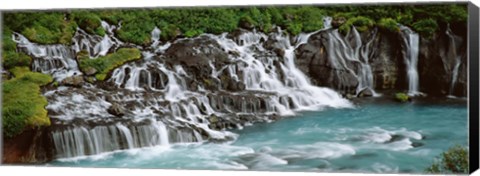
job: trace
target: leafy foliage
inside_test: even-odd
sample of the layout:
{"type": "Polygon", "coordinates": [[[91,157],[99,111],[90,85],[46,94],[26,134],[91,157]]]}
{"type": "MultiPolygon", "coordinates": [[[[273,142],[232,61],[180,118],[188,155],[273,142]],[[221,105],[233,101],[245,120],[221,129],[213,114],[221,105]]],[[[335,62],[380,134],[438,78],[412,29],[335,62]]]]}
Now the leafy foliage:
{"type": "Polygon", "coordinates": [[[436,21],[430,18],[426,19],[424,19],[413,23],[413,29],[418,32],[422,35],[431,37],[436,30],[438,29],[438,25],[436,21]]]}
{"type": "Polygon", "coordinates": [[[141,51],[135,48],[123,48],[121,49],[120,49],[116,52],[105,56],[93,59],[91,59],[83,57],[79,57],[80,69],[85,70],[91,68],[89,67],[96,69],[97,71],[96,75],[94,76],[100,81],[104,80],[109,72],[118,67],[129,61],[131,61],[136,60],[141,58],[141,51]]]}
{"type": "Polygon", "coordinates": [[[461,173],[465,174],[468,173],[469,168],[469,164],[468,149],[459,145],[456,145],[440,155],[441,157],[436,161],[428,168],[425,170],[429,173],[437,173],[435,174],[441,173],[445,174],[446,173],[457,173],[455,174],[461,173]]]}
{"type": "Polygon", "coordinates": [[[12,73],[16,76],[14,78],[3,82],[2,86],[3,90],[2,91],[3,95],[2,99],[3,103],[2,110],[3,117],[2,118],[2,122],[4,133],[7,137],[12,137],[20,133],[28,126],[46,126],[50,125],[50,121],[47,115],[47,111],[43,108],[47,105],[47,100],[41,95],[40,86],[46,85],[52,81],[52,79],[49,75],[33,72],[32,72],[26,67],[16,67],[11,69],[12,73]]]}
{"type": "Polygon", "coordinates": [[[101,25],[101,20],[99,16],[93,13],[88,12],[88,11],[81,10],[79,11],[75,11],[71,12],[70,17],[71,20],[75,21],[77,25],[88,33],[92,34],[96,34],[101,36],[105,35],[105,31],[103,27],[101,25]]]}
{"type": "Polygon", "coordinates": [[[68,43],[77,26],[92,34],[104,35],[105,31],[101,26],[101,19],[113,24],[123,24],[117,32],[118,37],[124,41],[147,46],[151,41],[150,32],[156,26],[162,31],[161,40],[170,40],[180,36],[193,37],[205,33],[212,33],[216,34],[233,31],[243,23],[247,23],[259,30],[266,32],[270,31],[275,26],[280,26],[292,34],[297,34],[301,32],[311,32],[323,28],[323,16],[342,17],[346,19],[346,23],[340,26],[340,30],[346,32],[354,25],[359,31],[366,30],[376,24],[390,30],[396,30],[395,22],[414,28],[423,35],[432,35],[440,24],[449,23],[465,23],[468,15],[466,3],[452,3],[450,4],[418,5],[338,5],[321,7],[317,6],[275,6],[253,7],[222,7],[208,8],[200,7],[171,9],[167,8],[159,9],[122,9],[87,11],[83,10],[73,10],[61,12],[11,12],[5,13],[5,25],[13,31],[20,32],[32,41],[40,43],[68,43]]]}
{"type": "Polygon", "coordinates": [[[348,19],[346,22],[346,23],[339,27],[339,31],[343,32],[344,33],[348,32],[351,28],[352,26],[356,27],[357,30],[361,32],[365,31],[372,27],[375,24],[373,20],[369,18],[362,16],[356,16],[358,17],[353,17],[348,19]]]}

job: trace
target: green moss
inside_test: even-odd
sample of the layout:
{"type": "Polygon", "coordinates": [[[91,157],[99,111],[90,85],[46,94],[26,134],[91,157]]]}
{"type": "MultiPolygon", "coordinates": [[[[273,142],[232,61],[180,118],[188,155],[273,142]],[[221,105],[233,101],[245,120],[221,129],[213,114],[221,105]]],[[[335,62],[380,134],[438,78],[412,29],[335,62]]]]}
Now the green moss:
{"type": "Polygon", "coordinates": [[[394,97],[395,99],[396,100],[400,102],[406,102],[410,100],[410,98],[407,94],[403,93],[396,93],[394,97]]]}
{"type": "Polygon", "coordinates": [[[436,174],[450,174],[452,173],[457,174],[464,173],[462,174],[467,174],[469,169],[469,162],[468,149],[459,145],[455,145],[457,146],[452,147],[445,152],[443,152],[440,156],[439,160],[435,161],[430,167],[426,169],[426,172],[436,174]]]}
{"type": "Polygon", "coordinates": [[[87,77],[86,76],[86,81],[90,83],[94,83],[95,82],[95,78],[93,77],[89,77],[91,76],[87,77]]]}
{"type": "Polygon", "coordinates": [[[108,74],[100,73],[98,74],[96,74],[95,77],[96,79],[101,81],[105,80],[105,79],[107,75],[108,74]]]}
{"type": "Polygon", "coordinates": [[[393,32],[398,32],[400,29],[398,25],[398,21],[397,23],[394,19],[390,18],[383,18],[377,23],[379,27],[386,29],[393,32]]]}
{"type": "Polygon", "coordinates": [[[46,85],[52,81],[52,78],[48,75],[29,71],[27,67],[14,67],[11,72],[15,75],[15,78],[3,82],[2,86],[3,100],[2,113],[3,115],[2,122],[4,133],[7,137],[12,137],[22,132],[27,126],[46,126],[50,125],[50,120],[47,115],[47,111],[43,108],[47,105],[47,100],[41,95],[40,86],[46,85]]]}
{"type": "Polygon", "coordinates": [[[84,71],[90,67],[94,68],[97,70],[97,74],[95,76],[98,80],[103,81],[112,70],[130,61],[137,60],[141,58],[141,51],[135,48],[122,48],[117,51],[117,52],[93,59],[79,59],[80,67],[80,69],[84,71]]]}

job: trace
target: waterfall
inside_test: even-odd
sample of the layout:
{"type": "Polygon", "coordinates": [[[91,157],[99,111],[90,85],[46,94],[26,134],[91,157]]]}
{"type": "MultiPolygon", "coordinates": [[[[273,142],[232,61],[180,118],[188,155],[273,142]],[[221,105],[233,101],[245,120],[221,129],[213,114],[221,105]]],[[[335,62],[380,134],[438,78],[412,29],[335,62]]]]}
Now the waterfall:
{"type": "Polygon", "coordinates": [[[420,95],[419,88],[419,78],[417,68],[418,61],[419,43],[419,35],[407,27],[405,26],[401,26],[402,36],[403,36],[405,48],[404,61],[407,67],[407,73],[409,89],[408,90],[408,94],[411,96],[420,95]]]}
{"type": "Polygon", "coordinates": [[[96,126],[91,128],[86,126],[76,126],[68,127],[59,131],[52,131],[52,137],[54,144],[56,158],[66,158],[104,153],[118,150],[131,149],[145,147],[149,147],[161,145],[168,145],[171,143],[183,143],[198,142],[203,140],[201,136],[196,131],[190,130],[187,131],[183,130],[168,129],[161,121],[149,120],[150,124],[142,125],[126,125],[119,123],[105,126],[103,125],[96,126]],[[170,139],[170,136],[176,136],[170,139]]]}
{"type": "MultiPolygon", "coordinates": [[[[307,42],[312,33],[291,37],[278,27],[278,31],[267,35],[256,31],[246,31],[234,38],[229,38],[227,33],[218,35],[204,34],[194,38],[179,39],[173,42],[159,42],[160,30],[156,27],[152,32],[152,45],[147,47],[135,46],[142,49],[143,59],[128,63],[113,70],[110,78],[104,82],[111,87],[107,90],[85,82],[82,88],[60,86],[44,93],[50,104],[46,107],[55,122],[51,133],[55,148],[56,158],[64,158],[97,154],[113,151],[185,142],[201,142],[205,139],[223,141],[235,139],[237,135],[227,130],[231,128],[238,128],[256,122],[268,122],[278,116],[292,115],[301,110],[318,110],[324,108],[344,108],[353,106],[350,102],[331,89],[313,86],[306,75],[296,67],[294,50],[300,45],[307,42]],[[203,43],[193,47],[186,47],[191,57],[202,54],[209,56],[202,69],[207,73],[192,71],[192,66],[166,57],[171,47],[186,44],[203,43]],[[267,41],[274,42],[276,47],[284,53],[280,56],[264,46],[267,41]],[[226,57],[224,62],[208,55],[216,52],[223,53],[226,57]],[[120,118],[110,114],[111,107],[123,112],[120,118]]],[[[48,55],[43,51],[36,51],[45,46],[29,43],[26,39],[18,40],[19,45],[26,42],[27,53],[39,59],[45,59],[55,55],[61,55],[54,58],[71,59],[72,63],[67,62],[61,69],[79,70],[74,58],[79,51],[87,51],[92,60],[124,44],[113,36],[116,27],[101,23],[108,33],[102,37],[88,34],[79,28],[74,37],[72,46],[56,46],[64,49],[66,53],[58,52],[48,55]]],[[[364,49],[365,57],[370,52],[364,49]]],[[[200,58],[194,61],[203,64],[200,58]]]]}
{"type": "Polygon", "coordinates": [[[461,55],[457,54],[459,49],[459,45],[457,45],[461,39],[461,38],[457,36],[451,31],[450,27],[449,23],[446,32],[450,40],[449,45],[448,53],[451,54],[455,61],[455,63],[452,71],[452,75],[449,92],[449,97],[453,97],[453,93],[458,77],[458,73],[461,63],[461,55]]]}
{"type": "Polygon", "coordinates": [[[153,31],[151,33],[151,39],[153,42],[151,46],[154,47],[158,46],[160,38],[160,36],[161,30],[160,32],[159,28],[155,27],[153,31]]]}
{"type": "Polygon", "coordinates": [[[19,49],[29,55],[33,56],[32,70],[38,72],[47,74],[51,74],[56,81],[60,81],[69,76],[76,75],[82,75],[78,68],[74,52],[67,46],[58,44],[56,45],[41,45],[30,42],[27,38],[22,35],[18,33],[14,33],[12,36],[13,41],[17,43],[19,49]]]}
{"type": "MultiPolygon", "coordinates": [[[[328,46],[327,51],[329,60],[333,67],[337,70],[346,70],[357,78],[359,84],[356,89],[356,93],[357,95],[363,91],[363,90],[368,89],[372,92],[374,96],[379,96],[374,89],[373,73],[370,65],[369,60],[372,54],[371,50],[373,41],[375,38],[377,32],[378,31],[374,30],[370,39],[370,40],[365,43],[363,42],[359,33],[354,26],[352,28],[354,40],[353,45],[350,44],[345,37],[342,37],[337,28],[328,32],[328,46]],[[356,63],[360,65],[360,68],[356,69],[348,63],[356,63]]],[[[348,33],[346,37],[350,36],[348,33]]]]}
{"type": "Polygon", "coordinates": [[[323,23],[324,29],[329,29],[333,26],[331,24],[332,20],[332,17],[327,16],[323,18],[323,23]]]}

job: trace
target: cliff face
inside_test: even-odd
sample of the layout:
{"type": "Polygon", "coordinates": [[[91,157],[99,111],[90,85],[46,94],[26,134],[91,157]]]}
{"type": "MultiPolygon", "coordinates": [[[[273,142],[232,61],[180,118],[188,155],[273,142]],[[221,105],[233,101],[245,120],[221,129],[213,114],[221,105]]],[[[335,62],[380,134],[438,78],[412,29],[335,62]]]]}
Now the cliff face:
{"type": "Polygon", "coordinates": [[[441,32],[436,33],[435,36],[429,39],[422,38],[419,59],[419,68],[420,80],[422,83],[421,89],[430,95],[437,96],[451,95],[464,97],[467,96],[468,83],[467,82],[468,67],[467,62],[467,29],[461,25],[457,26],[450,26],[451,30],[443,26],[441,32]]]}
{"type": "Polygon", "coordinates": [[[2,164],[15,164],[28,163],[32,164],[39,163],[44,163],[52,160],[53,155],[53,150],[52,141],[50,137],[48,128],[44,128],[36,129],[31,128],[24,131],[20,134],[12,138],[3,138],[3,147],[2,164]]]}
{"type": "MultiPolygon", "coordinates": [[[[356,36],[353,31],[345,35],[339,34],[333,29],[318,32],[312,35],[306,44],[296,49],[297,64],[313,81],[316,85],[333,88],[343,94],[359,95],[363,89],[358,89],[363,80],[364,87],[370,86],[373,90],[381,92],[390,90],[399,91],[409,91],[408,68],[405,57],[409,55],[404,37],[401,33],[384,30],[362,32],[356,36]],[[364,77],[366,72],[371,72],[373,84],[369,85],[367,79],[357,79],[364,77]],[[368,64],[370,68],[361,65],[368,64]]],[[[459,27],[453,26],[444,26],[431,38],[420,37],[419,41],[417,66],[419,91],[430,96],[445,96],[450,95],[463,97],[467,95],[467,83],[466,36],[467,30],[459,24],[459,27]]]]}

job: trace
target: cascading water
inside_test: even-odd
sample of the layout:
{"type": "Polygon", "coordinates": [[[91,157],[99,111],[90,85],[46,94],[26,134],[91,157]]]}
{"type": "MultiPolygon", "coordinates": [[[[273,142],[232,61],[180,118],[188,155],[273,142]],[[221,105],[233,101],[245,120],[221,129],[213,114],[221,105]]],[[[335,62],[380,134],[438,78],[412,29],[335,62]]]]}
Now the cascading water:
{"type": "Polygon", "coordinates": [[[74,52],[68,47],[64,45],[39,45],[31,42],[26,38],[20,34],[14,33],[12,37],[14,41],[18,44],[18,48],[29,55],[33,56],[32,70],[35,71],[50,74],[58,81],[63,79],[69,76],[76,75],[81,75],[76,62],[74,52]]]}
{"type": "Polygon", "coordinates": [[[403,36],[405,48],[404,59],[407,69],[408,85],[409,85],[408,89],[408,93],[411,97],[412,96],[420,95],[419,88],[419,78],[417,68],[418,61],[419,43],[419,35],[406,26],[400,26],[403,36]]]}
{"type": "MultiPolygon", "coordinates": [[[[206,34],[190,39],[179,39],[172,43],[162,43],[159,39],[161,31],[156,27],[152,32],[152,45],[143,49],[143,59],[126,64],[112,71],[111,77],[106,81],[116,91],[108,91],[86,82],[81,89],[61,86],[45,93],[50,105],[46,106],[56,128],[51,131],[57,159],[97,154],[111,151],[171,144],[169,143],[200,142],[206,140],[228,140],[236,138],[236,134],[226,131],[227,128],[238,128],[256,122],[267,122],[280,115],[292,115],[295,111],[320,109],[326,107],[341,108],[353,106],[331,89],[313,86],[308,79],[295,65],[294,50],[301,44],[306,43],[312,33],[298,36],[295,44],[290,43],[290,37],[280,30],[267,36],[256,31],[243,33],[233,39],[229,38],[226,33],[221,35],[206,34]],[[180,59],[169,60],[167,56],[171,47],[177,46],[194,41],[210,43],[190,48],[192,57],[204,54],[208,55],[216,52],[225,53],[226,59],[222,61],[207,60],[204,70],[208,70],[208,74],[196,74],[187,63],[170,63],[180,59]],[[278,56],[264,47],[264,43],[271,39],[278,48],[284,51],[284,55],[278,56]],[[112,111],[122,112],[112,116],[112,111]]],[[[16,40],[20,48],[26,48],[26,52],[39,60],[51,58],[60,59],[64,65],[37,71],[54,74],[52,70],[74,70],[81,74],[75,61],[75,54],[81,51],[87,51],[93,60],[124,44],[113,36],[116,27],[101,22],[108,34],[103,37],[88,34],[78,28],[71,47],[62,45],[48,46],[33,44],[17,33],[16,40]],[[51,53],[48,48],[60,48],[51,53]]],[[[72,76],[67,74],[59,74],[58,78],[72,76]]],[[[33,68],[40,67],[34,63],[33,68]]]]}
{"type": "Polygon", "coordinates": [[[347,34],[346,37],[342,37],[337,28],[328,32],[328,46],[327,51],[329,60],[333,68],[337,70],[347,70],[351,74],[355,76],[358,81],[358,85],[356,88],[356,95],[367,89],[371,91],[374,96],[380,96],[375,92],[374,87],[373,74],[370,66],[369,59],[373,53],[372,48],[372,43],[375,38],[377,32],[378,31],[374,30],[370,38],[370,40],[365,43],[363,42],[359,33],[355,27],[352,27],[351,31],[353,31],[353,45],[345,39],[351,34],[347,34]],[[347,63],[352,63],[360,65],[360,67],[356,69],[354,65],[349,64],[347,63]]]}
{"type": "Polygon", "coordinates": [[[461,38],[453,33],[450,28],[450,25],[448,25],[446,33],[448,36],[450,40],[450,42],[448,52],[448,53],[452,55],[450,56],[454,58],[455,62],[452,72],[452,76],[451,81],[449,92],[449,97],[453,97],[453,93],[458,77],[458,72],[461,64],[462,64],[461,60],[462,56],[458,54],[459,46],[457,43],[461,43],[458,41],[462,39],[461,38]]]}

